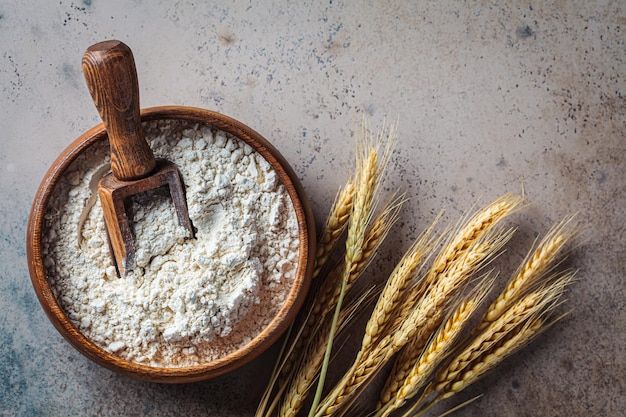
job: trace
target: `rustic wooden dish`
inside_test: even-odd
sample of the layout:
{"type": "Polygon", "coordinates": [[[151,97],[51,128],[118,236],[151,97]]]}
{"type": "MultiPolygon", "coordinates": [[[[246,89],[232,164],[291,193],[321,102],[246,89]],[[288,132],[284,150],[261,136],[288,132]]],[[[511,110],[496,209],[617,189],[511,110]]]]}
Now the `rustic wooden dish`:
{"type": "Polygon", "coordinates": [[[232,118],[204,109],[179,106],[163,106],[141,110],[142,121],[165,120],[169,119],[210,124],[241,139],[262,155],[275,170],[285,187],[292,201],[298,221],[300,243],[297,271],[285,303],[267,327],[243,347],[219,359],[196,366],[173,368],[150,367],[124,360],[104,350],[80,333],[68,318],[53,294],[44,266],[41,245],[45,212],[55,185],[71,163],[91,145],[98,141],[108,140],[103,124],[96,126],[79,137],[60,155],[47,172],[37,191],[31,211],[27,231],[27,257],[31,279],[38,298],[46,314],[58,331],[80,352],[98,364],[125,375],[148,381],[167,383],[184,383],[204,380],[223,374],[241,366],[259,355],[278,339],[294,319],[303,302],[310,283],[315,252],[315,225],[312,213],[302,186],[287,162],[271,144],[255,131],[232,118]]]}

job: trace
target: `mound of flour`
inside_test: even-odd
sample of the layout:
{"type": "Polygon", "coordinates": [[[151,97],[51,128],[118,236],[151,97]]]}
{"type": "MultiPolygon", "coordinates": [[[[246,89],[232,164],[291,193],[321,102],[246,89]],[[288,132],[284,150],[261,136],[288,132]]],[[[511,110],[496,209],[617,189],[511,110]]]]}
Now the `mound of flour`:
{"type": "Polygon", "coordinates": [[[107,143],[99,143],[83,153],[66,171],[53,192],[45,217],[45,228],[42,243],[45,267],[55,295],[70,319],[84,335],[103,348],[125,359],[147,365],[167,367],[189,366],[220,357],[242,346],[263,329],[282,306],[296,270],[299,245],[297,220],[289,195],[266,160],[249,146],[237,138],[206,125],[177,121],[157,121],[144,126],[145,135],[156,156],[168,159],[178,165],[184,180],[190,218],[197,231],[194,239],[189,239],[186,230],[178,225],[174,208],[167,188],[142,193],[127,200],[126,210],[132,225],[137,247],[134,268],[121,278],[117,276],[109,249],[101,206],[94,193],[95,184],[109,162],[107,143]]]}

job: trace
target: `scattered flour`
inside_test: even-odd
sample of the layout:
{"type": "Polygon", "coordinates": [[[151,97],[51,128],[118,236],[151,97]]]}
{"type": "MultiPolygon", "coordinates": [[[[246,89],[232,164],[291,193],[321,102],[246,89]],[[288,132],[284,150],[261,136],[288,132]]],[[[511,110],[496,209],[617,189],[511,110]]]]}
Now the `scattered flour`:
{"type": "Polygon", "coordinates": [[[48,206],[42,245],[46,270],[55,295],[69,318],[84,335],[103,348],[125,359],[153,366],[169,367],[190,366],[220,357],[242,346],[263,329],[282,306],[296,270],[299,246],[297,219],[290,197],[267,161],[241,140],[207,125],[176,121],[157,121],[144,125],[145,134],[156,156],[165,158],[177,164],[184,179],[190,219],[197,230],[195,239],[188,239],[186,230],[178,225],[175,212],[167,188],[152,190],[130,198],[127,202],[127,213],[132,220],[137,248],[134,268],[123,278],[118,277],[110,255],[100,200],[92,198],[94,179],[108,162],[108,143],[100,140],[72,163],[56,186],[48,206]]]}

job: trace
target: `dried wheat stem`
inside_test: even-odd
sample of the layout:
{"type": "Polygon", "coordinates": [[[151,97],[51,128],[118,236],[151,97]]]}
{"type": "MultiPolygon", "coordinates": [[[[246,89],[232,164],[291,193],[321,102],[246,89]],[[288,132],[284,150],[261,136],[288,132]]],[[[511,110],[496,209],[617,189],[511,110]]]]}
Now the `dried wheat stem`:
{"type": "Polygon", "coordinates": [[[567,243],[574,237],[577,232],[577,226],[573,221],[573,215],[566,218],[552,228],[533,251],[529,252],[524,262],[499,296],[490,306],[483,317],[481,328],[485,327],[491,322],[495,320],[522,294],[537,285],[544,278],[546,273],[549,272],[557,257],[567,243]]]}
{"type": "Polygon", "coordinates": [[[352,207],[355,193],[355,184],[353,179],[349,179],[339,192],[334,202],[319,239],[316,255],[316,262],[313,274],[313,278],[317,277],[320,271],[325,264],[328,257],[336,245],[342,233],[346,227],[352,207]]]}

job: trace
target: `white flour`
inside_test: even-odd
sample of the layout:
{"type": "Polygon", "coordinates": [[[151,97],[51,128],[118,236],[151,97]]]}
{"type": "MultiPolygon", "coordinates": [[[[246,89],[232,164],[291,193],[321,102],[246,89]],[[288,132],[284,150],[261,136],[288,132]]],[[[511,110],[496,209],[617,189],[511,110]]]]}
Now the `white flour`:
{"type": "Polygon", "coordinates": [[[186,239],[186,230],[179,226],[167,188],[149,191],[131,198],[126,209],[133,223],[137,248],[134,268],[124,277],[117,277],[109,250],[99,199],[89,208],[92,191],[89,186],[93,176],[108,162],[108,143],[100,143],[83,153],[67,170],[55,189],[46,213],[46,227],[42,242],[46,270],[55,294],[65,312],[82,333],[101,347],[125,359],[148,365],[170,367],[193,365],[223,356],[246,343],[266,326],[282,305],[295,272],[299,246],[297,221],[290,197],[269,164],[249,146],[238,139],[208,126],[178,121],[159,121],[148,124],[144,130],[156,157],[163,157],[177,164],[184,179],[189,215],[196,230],[196,239],[186,239]]]}

